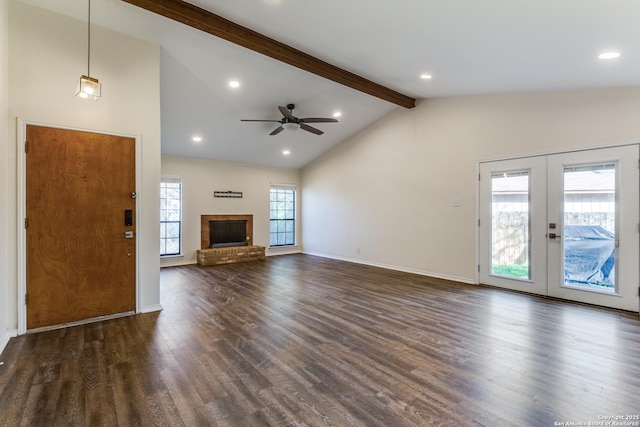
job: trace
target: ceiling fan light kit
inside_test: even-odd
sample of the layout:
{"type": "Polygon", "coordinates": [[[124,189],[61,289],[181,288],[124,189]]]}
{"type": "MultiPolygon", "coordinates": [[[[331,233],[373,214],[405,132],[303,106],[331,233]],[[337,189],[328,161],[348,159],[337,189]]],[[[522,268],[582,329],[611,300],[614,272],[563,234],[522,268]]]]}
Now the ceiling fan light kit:
{"type": "Polygon", "coordinates": [[[293,115],[294,104],[288,104],[286,107],[278,106],[279,110],[284,117],[280,120],[241,119],[241,121],[250,122],[269,122],[280,123],[280,126],[270,133],[271,136],[276,135],[285,129],[290,130],[296,130],[300,128],[304,130],[321,136],[324,132],[307,124],[308,123],[336,123],[339,121],[334,118],[298,118],[293,115]]]}
{"type": "Polygon", "coordinates": [[[282,124],[282,125],[284,128],[284,129],[292,131],[298,130],[300,127],[301,126],[297,123],[291,122],[287,122],[282,124]]]}

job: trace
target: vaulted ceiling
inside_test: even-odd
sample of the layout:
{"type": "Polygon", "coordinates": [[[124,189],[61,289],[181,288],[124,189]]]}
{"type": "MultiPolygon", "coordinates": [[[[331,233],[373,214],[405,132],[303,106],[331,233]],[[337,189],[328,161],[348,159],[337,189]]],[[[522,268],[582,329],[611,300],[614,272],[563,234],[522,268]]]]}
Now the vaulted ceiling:
{"type": "MultiPolygon", "coordinates": [[[[530,91],[591,89],[640,85],[640,31],[637,24],[640,13],[640,2],[633,0],[548,0],[526,1],[500,0],[397,0],[393,1],[371,0],[327,1],[299,0],[194,0],[190,3],[405,96],[419,100],[435,97],[530,91]],[[618,51],[621,57],[611,60],[598,59],[600,52],[618,51]],[[431,79],[419,78],[426,73],[431,79]]],[[[401,106],[335,82],[119,0],[92,0],[92,23],[161,45],[162,152],[166,153],[280,167],[301,167],[401,106]],[[278,123],[245,123],[241,119],[281,119],[277,105],[296,104],[295,114],[300,117],[331,117],[334,112],[341,111],[340,122],[313,125],[326,133],[320,136],[299,130],[268,136],[278,123]],[[240,87],[233,89],[227,84],[238,80],[240,87]],[[203,138],[198,144],[191,139],[197,135],[203,138]]],[[[21,1],[86,21],[87,0],[20,0],[21,1]]]]}

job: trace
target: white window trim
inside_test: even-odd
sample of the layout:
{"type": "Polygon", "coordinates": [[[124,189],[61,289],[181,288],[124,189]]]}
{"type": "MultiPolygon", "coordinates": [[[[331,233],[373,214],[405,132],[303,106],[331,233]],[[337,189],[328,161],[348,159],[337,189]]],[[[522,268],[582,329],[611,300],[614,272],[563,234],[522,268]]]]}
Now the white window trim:
{"type": "MultiPolygon", "coordinates": [[[[293,183],[270,183],[269,190],[270,192],[272,189],[279,190],[292,190],[295,192],[294,219],[294,243],[287,245],[271,245],[271,234],[269,230],[269,251],[276,251],[280,250],[285,251],[294,248],[298,248],[299,244],[299,230],[298,226],[299,210],[299,196],[297,188],[297,184],[293,183]]],[[[269,209],[269,224],[271,221],[271,209],[269,209]]]]}
{"type": "MultiPolygon", "coordinates": [[[[179,253],[175,254],[160,255],[160,259],[166,259],[178,257],[183,257],[183,209],[184,211],[183,202],[183,195],[184,187],[181,176],[161,176],[161,183],[179,183],[180,185],[180,234],[179,253]]],[[[159,223],[162,224],[162,219],[159,223]]]]}

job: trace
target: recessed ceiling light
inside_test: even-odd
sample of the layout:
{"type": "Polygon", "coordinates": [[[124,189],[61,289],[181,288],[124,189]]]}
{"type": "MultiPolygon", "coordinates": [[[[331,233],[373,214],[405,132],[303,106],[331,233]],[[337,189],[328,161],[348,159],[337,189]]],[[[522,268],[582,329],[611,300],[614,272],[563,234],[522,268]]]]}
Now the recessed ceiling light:
{"type": "Polygon", "coordinates": [[[333,112],[333,117],[336,118],[341,117],[342,113],[340,112],[335,112],[334,114],[333,112]]]}
{"type": "Polygon", "coordinates": [[[240,85],[241,84],[237,81],[230,81],[229,84],[230,87],[233,88],[238,88],[240,85]]]}
{"type": "Polygon", "coordinates": [[[286,156],[290,154],[290,151],[289,150],[285,150],[281,153],[286,156]]]}
{"type": "Polygon", "coordinates": [[[422,74],[421,73],[420,78],[425,80],[432,79],[432,76],[429,74],[422,74]]]}
{"type": "Polygon", "coordinates": [[[597,57],[600,59],[615,59],[621,56],[619,52],[603,52],[597,57]]]}
{"type": "Polygon", "coordinates": [[[195,136],[191,139],[195,142],[200,142],[202,141],[202,137],[198,136],[195,136]]]}

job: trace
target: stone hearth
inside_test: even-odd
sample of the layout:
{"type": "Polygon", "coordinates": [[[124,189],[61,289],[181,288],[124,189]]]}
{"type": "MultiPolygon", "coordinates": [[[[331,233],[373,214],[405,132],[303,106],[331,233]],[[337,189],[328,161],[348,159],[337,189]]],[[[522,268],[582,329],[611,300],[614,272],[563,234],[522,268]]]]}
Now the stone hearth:
{"type": "Polygon", "coordinates": [[[201,249],[197,251],[197,259],[198,265],[205,266],[209,266],[243,262],[265,260],[265,248],[262,246],[252,245],[250,246],[242,246],[223,248],[217,248],[201,249]]]}

